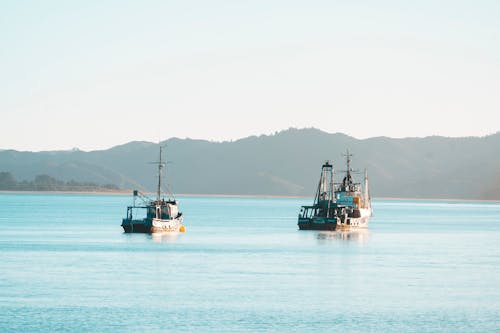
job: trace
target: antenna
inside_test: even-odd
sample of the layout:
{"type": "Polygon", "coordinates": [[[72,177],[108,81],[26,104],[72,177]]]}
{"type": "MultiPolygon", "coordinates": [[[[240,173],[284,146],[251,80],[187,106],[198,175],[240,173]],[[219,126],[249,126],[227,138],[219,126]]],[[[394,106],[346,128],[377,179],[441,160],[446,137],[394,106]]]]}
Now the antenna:
{"type": "Polygon", "coordinates": [[[346,149],[346,153],[341,155],[346,157],[346,163],[347,169],[345,170],[341,170],[342,172],[346,172],[346,175],[340,184],[342,190],[345,191],[350,191],[354,188],[351,186],[355,186],[354,180],[351,175],[351,173],[359,173],[359,170],[353,170],[351,167],[351,157],[354,155],[349,152],[349,149],[346,149]]]}
{"type": "Polygon", "coordinates": [[[346,173],[347,171],[348,176],[350,176],[350,172],[358,172],[360,171],[355,171],[351,169],[350,165],[351,161],[351,157],[354,156],[354,155],[349,152],[349,149],[346,149],[346,153],[341,155],[346,157],[346,162],[347,168],[346,173]]]}

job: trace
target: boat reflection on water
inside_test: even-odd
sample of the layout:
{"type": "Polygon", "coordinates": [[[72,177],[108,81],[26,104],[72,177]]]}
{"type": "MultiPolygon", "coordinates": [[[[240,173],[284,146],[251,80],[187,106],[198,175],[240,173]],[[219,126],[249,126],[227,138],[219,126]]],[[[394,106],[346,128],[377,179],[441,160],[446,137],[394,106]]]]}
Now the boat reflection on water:
{"type": "Polygon", "coordinates": [[[165,232],[161,233],[152,233],[150,234],[151,238],[154,242],[161,243],[173,242],[177,241],[179,234],[178,232],[165,232]]]}
{"type": "Polygon", "coordinates": [[[321,241],[330,240],[355,241],[361,243],[366,243],[369,239],[370,235],[370,231],[367,229],[358,229],[356,230],[351,230],[329,231],[322,231],[317,233],[317,239],[321,241]]]}

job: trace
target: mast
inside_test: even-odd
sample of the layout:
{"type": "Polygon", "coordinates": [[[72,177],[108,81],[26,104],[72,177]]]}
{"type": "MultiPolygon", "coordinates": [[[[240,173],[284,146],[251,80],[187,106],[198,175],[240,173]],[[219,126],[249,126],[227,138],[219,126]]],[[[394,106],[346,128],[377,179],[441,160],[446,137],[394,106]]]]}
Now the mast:
{"type": "Polygon", "coordinates": [[[315,197],[315,204],[319,204],[320,201],[321,189],[323,181],[323,176],[324,172],[323,170],[324,166],[323,165],[321,172],[319,181],[315,197]]]}
{"type": "Polygon", "coordinates": [[[365,169],[365,175],[364,194],[364,200],[366,208],[369,208],[370,210],[370,217],[371,215],[371,200],[369,191],[369,187],[368,176],[366,168],[365,169]]]}
{"type": "Polygon", "coordinates": [[[335,199],[334,196],[334,173],[333,160],[331,164],[330,176],[330,180],[329,197],[330,201],[332,201],[335,199]]]}
{"type": "Polygon", "coordinates": [[[345,157],[346,155],[347,169],[347,177],[349,181],[351,179],[351,175],[350,174],[351,170],[350,165],[351,161],[350,157],[351,159],[352,154],[349,153],[349,149],[346,149],[346,153],[345,157]]]}
{"type": "Polygon", "coordinates": [[[367,170],[365,167],[365,171],[364,188],[364,201],[367,206],[369,202],[369,192],[368,185],[369,187],[368,181],[368,177],[367,170]]]}
{"type": "Polygon", "coordinates": [[[322,198],[324,201],[324,197],[327,192],[327,179],[328,175],[329,163],[327,162],[323,165],[322,170],[321,182],[320,195],[322,196],[321,200],[322,198]]]}
{"type": "Polygon", "coordinates": [[[318,203],[322,200],[332,200],[334,191],[333,164],[331,161],[325,161],[322,167],[320,178],[315,198],[315,202],[318,203]]]}
{"type": "Polygon", "coordinates": [[[164,164],[162,161],[162,147],[160,144],[160,152],[158,166],[158,177],[157,196],[157,200],[159,201],[161,198],[161,185],[162,169],[164,164]]]}
{"type": "Polygon", "coordinates": [[[331,163],[330,174],[330,182],[329,187],[327,214],[327,218],[331,217],[330,216],[331,202],[336,199],[334,199],[334,173],[333,162],[331,163]]]}
{"type": "Polygon", "coordinates": [[[353,190],[352,186],[353,184],[353,180],[351,174],[351,170],[352,172],[351,165],[350,167],[352,154],[350,154],[349,149],[346,149],[346,153],[341,155],[346,156],[346,163],[347,169],[345,170],[346,174],[346,175],[343,180],[342,183],[341,187],[342,191],[346,191],[348,192],[353,190]]]}

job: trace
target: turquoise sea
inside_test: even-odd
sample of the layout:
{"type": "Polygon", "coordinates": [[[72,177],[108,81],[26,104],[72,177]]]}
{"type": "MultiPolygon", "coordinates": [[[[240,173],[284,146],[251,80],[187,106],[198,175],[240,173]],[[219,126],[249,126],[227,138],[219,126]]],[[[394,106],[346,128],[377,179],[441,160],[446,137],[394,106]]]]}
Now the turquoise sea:
{"type": "Polygon", "coordinates": [[[187,231],[177,237],[166,235],[124,234],[119,224],[132,197],[117,195],[42,194],[5,194],[0,194],[0,332],[352,332],[500,332],[500,203],[445,201],[373,200],[374,215],[366,232],[331,232],[297,231],[296,221],[300,205],[311,203],[312,199],[208,197],[178,197],[187,231]]]}

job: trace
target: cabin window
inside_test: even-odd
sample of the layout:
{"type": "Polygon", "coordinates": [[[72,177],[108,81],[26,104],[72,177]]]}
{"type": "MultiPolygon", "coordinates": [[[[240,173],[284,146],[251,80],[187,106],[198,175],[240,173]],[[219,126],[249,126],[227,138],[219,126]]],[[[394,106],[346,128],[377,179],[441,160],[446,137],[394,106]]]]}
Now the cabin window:
{"type": "Polygon", "coordinates": [[[163,219],[167,219],[169,218],[169,214],[168,209],[167,207],[162,207],[162,213],[161,218],[163,219]]]}

